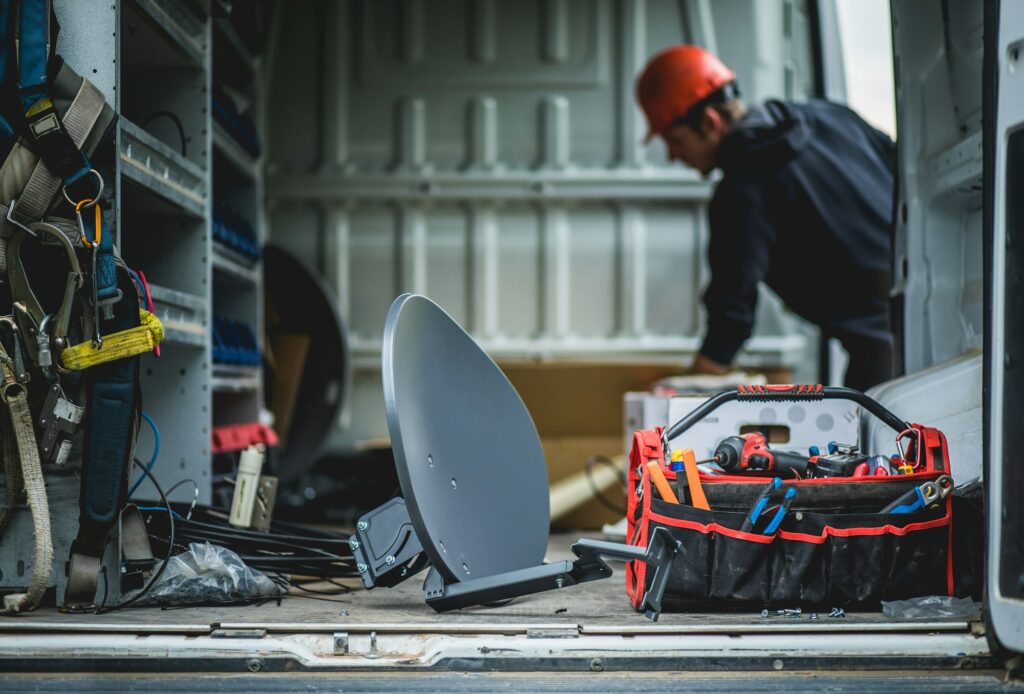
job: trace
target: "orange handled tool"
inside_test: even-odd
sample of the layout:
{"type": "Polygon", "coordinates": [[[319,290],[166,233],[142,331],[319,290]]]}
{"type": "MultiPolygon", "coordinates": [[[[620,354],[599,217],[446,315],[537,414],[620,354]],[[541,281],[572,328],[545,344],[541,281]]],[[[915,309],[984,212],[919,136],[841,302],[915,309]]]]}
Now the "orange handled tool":
{"type": "Polygon", "coordinates": [[[692,449],[683,449],[681,453],[692,506],[704,510],[710,510],[710,506],[708,502],[700,481],[696,458],[692,449]]]}
{"type": "Polygon", "coordinates": [[[662,470],[657,461],[650,461],[645,463],[651,479],[657,488],[662,499],[675,504],[679,503],[677,498],[670,486],[662,470]]]}

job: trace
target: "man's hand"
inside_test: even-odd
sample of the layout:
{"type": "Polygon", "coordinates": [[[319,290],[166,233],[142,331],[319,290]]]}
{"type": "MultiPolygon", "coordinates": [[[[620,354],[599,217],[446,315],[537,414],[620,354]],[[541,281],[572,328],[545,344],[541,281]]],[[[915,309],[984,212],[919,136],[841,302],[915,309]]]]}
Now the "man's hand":
{"type": "Polygon", "coordinates": [[[730,372],[730,366],[722,364],[709,358],[698,352],[688,372],[690,374],[705,374],[722,375],[730,372]]]}

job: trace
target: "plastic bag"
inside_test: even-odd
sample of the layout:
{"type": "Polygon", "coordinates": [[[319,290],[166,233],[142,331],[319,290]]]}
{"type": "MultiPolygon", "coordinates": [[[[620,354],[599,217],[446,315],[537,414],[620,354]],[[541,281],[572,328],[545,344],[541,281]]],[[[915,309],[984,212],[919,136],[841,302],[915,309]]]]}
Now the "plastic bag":
{"type": "Polygon", "coordinates": [[[904,600],[887,602],[882,600],[882,611],[886,617],[898,619],[961,617],[972,617],[980,614],[981,605],[970,598],[957,598],[946,596],[927,596],[904,600]]]}
{"type": "Polygon", "coordinates": [[[151,590],[140,600],[138,604],[159,605],[188,605],[212,603],[233,603],[253,598],[277,596],[284,591],[262,573],[247,566],[234,551],[204,541],[204,543],[190,543],[188,551],[169,558],[167,567],[151,590]]]}

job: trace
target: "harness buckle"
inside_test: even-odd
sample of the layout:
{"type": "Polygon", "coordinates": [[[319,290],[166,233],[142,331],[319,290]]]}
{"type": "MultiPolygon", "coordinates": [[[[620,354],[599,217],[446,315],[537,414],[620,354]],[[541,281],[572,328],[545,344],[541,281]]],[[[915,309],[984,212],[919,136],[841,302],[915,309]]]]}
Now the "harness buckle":
{"type": "Polygon", "coordinates": [[[75,404],[67,399],[59,383],[51,383],[37,422],[42,428],[39,444],[43,460],[62,466],[66,465],[72,446],[71,438],[84,417],[84,408],[75,404]]]}
{"type": "Polygon", "coordinates": [[[44,370],[49,380],[54,381],[52,350],[60,351],[68,344],[68,333],[75,296],[85,283],[75,250],[67,236],[56,226],[43,222],[33,222],[24,234],[16,230],[8,245],[7,253],[9,282],[17,321],[22,333],[32,339],[25,342],[31,357],[44,370]],[[70,263],[61,304],[56,312],[50,314],[44,310],[30,283],[21,259],[21,246],[29,234],[42,242],[42,237],[55,239],[70,263]]]}
{"type": "Polygon", "coordinates": [[[7,222],[33,237],[37,236],[36,232],[30,228],[27,224],[21,222],[14,216],[15,210],[18,202],[18,198],[13,198],[9,205],[6,217],[7,222]]]}

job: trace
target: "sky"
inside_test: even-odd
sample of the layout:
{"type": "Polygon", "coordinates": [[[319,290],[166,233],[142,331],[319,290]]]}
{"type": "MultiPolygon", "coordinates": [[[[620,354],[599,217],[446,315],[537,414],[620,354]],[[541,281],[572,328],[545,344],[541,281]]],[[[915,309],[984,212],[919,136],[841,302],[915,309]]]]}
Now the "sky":
{"type": "Polygon", "coordinates": [[[872,125],[893,137],[896,133],[889,0],[836,0],[842,45],[847,92],[847,103],[872,125]]]}

